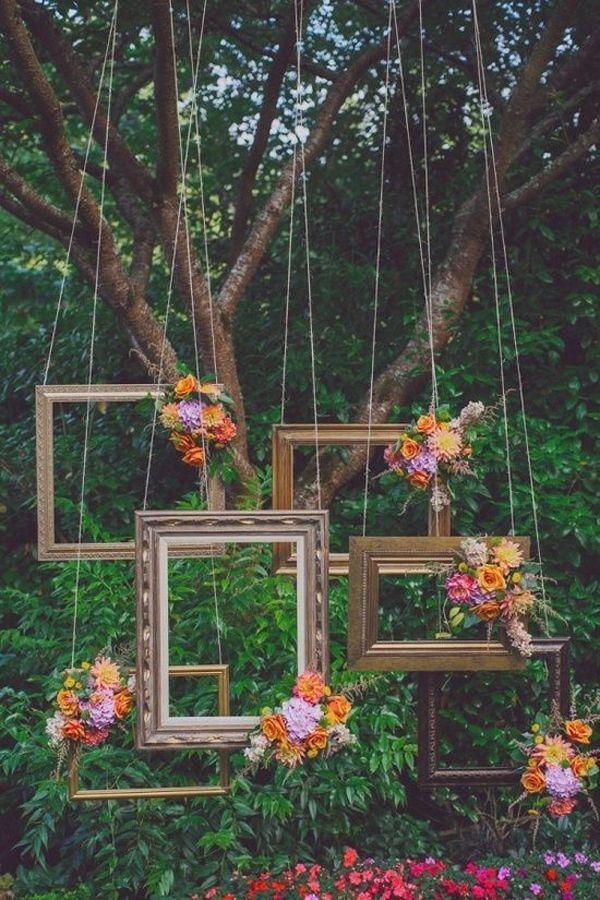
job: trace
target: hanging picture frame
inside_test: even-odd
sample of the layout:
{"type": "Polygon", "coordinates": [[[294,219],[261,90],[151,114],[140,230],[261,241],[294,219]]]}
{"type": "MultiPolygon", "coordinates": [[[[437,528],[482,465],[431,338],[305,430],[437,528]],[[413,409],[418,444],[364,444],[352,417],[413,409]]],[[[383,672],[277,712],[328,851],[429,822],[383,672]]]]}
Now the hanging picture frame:
{"type": "MultiPolygon", "coordinates": [[[[78,765],[71,768],[69,775],[69,798],[74,801],[96,801],[142,799],[162,799],[207,796],[221,796],[230,792],[230,754],[226,751],[219,751],[219,779],[217,784],[177,786],[133,787],[117,787],[94,789],[80,787],[79,771],[81,764],[81,759],[85,759],[85,751],[82,755],[78,765]]],[[[217,699],[219,715],[230,715],[228,666],[203,666],[181,665],[168,667],[170,678],[185,677],[215,677],[217,682],[217,699]]]]}
{"type": "MultiPolygon", "coordinates": [[[[440,765],[440,747],[439,716],[443,674],[438,672],[427,672],[419,675],[418,694],[418,785],[423,788],[448,787],[488,787],[514,784],[518,782],[521,772],[512,766],[467,767],[440,765]]],[[[569,658],[570,639],[566,637],[533,639],[533,658],[542,658],[547,662],[549,674],[549,707],[556,707],[563,716],[568,717],[570,705],[569,658]]]]}
{"type": "MultiPolygon", "coordinates": [[[[335,423],[314,425],[306,424],[273,425],[272,444],[273,488],[273,510],[293,509],[295,504],[294,491],[294,456],[297,449],[303,447],[321,448],[334,446],[352,449],[358,446],[369,446],[382,449],[397,440],[399,434],[406,426],[398,423],[369,425],[365,423],[335,423]]],[[[291,547],[284,544],[274,546],[273,557],[274,571],[279,574],[294,574],[296,564],[291,547]]],[[[447,507],[438,514],[429,513],[429,532],[433,534],[450,534],[450,509],[447,507]]],[[[347,575],[349,571],[349,552],[338,552],[329,554],[329,575],[347,575]]]]}
{"type": "MultiPolygon", "coordinates": [[[[380,577],[387,575],[432,575],[441,566],[452,562],[464,537],[351,537],[350,542],[350,555],[347,665],[350,670],[373,671],[467,671],[523,669],[525,664],[524,659],[511,650],[501,640],[462,640],[453,638],[426,640],[379,640],[380,577]]],[[[526,558],[529,554],[529,537],[511,537],[510,540],[518,544],[526,558]]]]}
{"type": "MultiPolygon", "coordinates": [[[[163,396],[164,388],[151,384],[122,384],[102,385],[90,385],[36,385],[36,434],[38,541],[37,556],[40,561],[55,560],[135,559],[134,524],[132,520],[132,540],[103,542],[63,542],[57,539],[55,515],[54,410],[59,403],[82,404],[134,403],[149,398],[155,401],[163,396]]],[[[216,476],[209,479],[207,494],[209,507],[214,510],[224,509],[225,503],[224,489],[220,478],[216,476]]],[[[207,554],[208,550],[203,549],[202,553],[207,554]]]]}
{"type": "Polygon", "coordinates": [[[295,544],[297,555],[296,583],[297,633],[297,675],[310,668],[328,679],[328,611],[327,607],[328,515],[326,511],[306,512],[275,512],[263,510],[247,513],[232,511],[218,513],[165,511],[138,512],[136,516],[137,672],[138,697],[136,743],[138,749],[161,749],[177,747],[235,749],[246,745],[249,732],[260,722],[257,715],[206,717],[175,717],[170,715],[168,683],[169,656],[168,587],[168,560],[173,551],[231,543],[240,544],[285,542],[295,544]]]}

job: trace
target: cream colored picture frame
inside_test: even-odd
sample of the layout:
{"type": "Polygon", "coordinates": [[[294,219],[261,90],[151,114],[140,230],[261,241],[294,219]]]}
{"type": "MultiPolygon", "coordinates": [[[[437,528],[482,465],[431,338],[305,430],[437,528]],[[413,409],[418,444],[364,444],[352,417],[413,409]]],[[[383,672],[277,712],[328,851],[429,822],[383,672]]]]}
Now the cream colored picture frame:
{"type": "Polygon", "coordinates": [[[171,553],[181,549],[232,543],[271,543],[281,540],[295,545],[298,563],[296,573],[297,603],[297,673],[310,668],[328,678],[328,514],[324,511],[301,512],[291,511],[277,513],[263,510],[249,513],[234,512],[150,511],[136,513],[137,674],[138,710],[136,744],[139,749],[162,749],[175,747],[233,749],[246,745],[249,733],[259,722],[258,715],[206,717],[171,717],[169,707],[168,682],[169,658],[168,593],[168,561],[171,553]]]}

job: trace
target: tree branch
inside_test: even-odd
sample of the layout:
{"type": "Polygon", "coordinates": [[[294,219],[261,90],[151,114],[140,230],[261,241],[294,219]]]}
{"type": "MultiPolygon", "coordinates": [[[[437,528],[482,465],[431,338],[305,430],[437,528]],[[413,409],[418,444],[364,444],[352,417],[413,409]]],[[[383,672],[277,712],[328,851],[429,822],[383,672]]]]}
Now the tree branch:
{"type": "MultiPolygon", "coordinates": [[[[86,124],[91,126],[97,101],[97,93],[91,83],[86,69],[69,43],[57,27],[52,17],[48,12],[29,0],[23,0],[22,7],[25,18],[37,40],[64,80],[79,109],[86,124]]],[[[114,125],[110,123],[108,134],[108,157],[111,165],[122,174],[135,192],[150,205],[154,190],[154,180],[144,167],[135,157],[114,125]]],[[[105,142],[107,122],[106,109],[98,103],[94,126],[94,139],[103,147],[105,142]]]]}
{"type": "Polygon", "coordinates": [[[279,45],[273,59],[265,84],[262,104],[253,142],[244,165],[240,180],[239,190],[231,237],[231,258],[232,264],[239,254],[242,246],[252,202],[252,193],[258,169],[266,149],[272,123],[275,116],[281,88],[295,42],[296,0],[292,0],[292,6],[286,17],[279,41],[279,45]]]}
{"type": "MultiPolygon", "coordinates": [[[[289,160],[284,168],[268,201],[256,218],[250,233],[224,282],[219,294],[219,302],[226,316],[231,318],[241,297],[265,254],[291,198],[294,170],[293,160],[289,160]]],[[[302,149],[305,168],[309,166],[326,145],[337,114],[359,79],[372,65],[384,57],[386,50],[386,40],[363,52],[333,84],[317,116],[314,127],[302,149]]],[[[400,35],[404,34],[417,14],[418,6],[416,0],[411,0],[404,14],[398,21],[400,35]]],[[[299,177],[302,166],[296,166],[296,177],[299,177]]]]}
{"type": "Polygon", "coordinates": [[[145,65],[140,68],[139,71],[132,75],[130,79],[113,101],[111,112],[111,119],[116,128],[128,105],[139,90],[152,80],[154,72],[154,65],[145,65]]]}
{"type": "MultiPolygon", "coordinates": [[[[72,218],[60,209],[39,195],[26,181],[23,177],[12,168],[4,158],[0,157],[0,182],[4,184],[18,201],[29,210],[30,214],[39,222],[39,228],[45,222],[68,237],[72,227],[72,218]]],[[[84,240],[84,230],[78,226],[75,233],[80,240],[84,240]]]]}
{"type": "Polygon", "coordinates": [[[595,119],[591,127],[577,138],[571,145],[543,169],[519,187],[513,190],[503,198],[502,205],[503,209],[508,210],[518,207],[535,198],[546,186],[554,181],[562,174],[572,167],[574,163],[584,155],[591,146],[600,141],[600,119],[595,119]]]}
{"type": "Polygon", "coordinates": [[[177,86],[177,74],[174,66],[175,60],[175,49],[173,40],[172,23],[169,0],[152,0],[151,7],[156,50],[154,69],[156,120],[158,136],[157,181],[159,190],[163,197],[176,197],[179,172],[179,124],[177,86]]]}

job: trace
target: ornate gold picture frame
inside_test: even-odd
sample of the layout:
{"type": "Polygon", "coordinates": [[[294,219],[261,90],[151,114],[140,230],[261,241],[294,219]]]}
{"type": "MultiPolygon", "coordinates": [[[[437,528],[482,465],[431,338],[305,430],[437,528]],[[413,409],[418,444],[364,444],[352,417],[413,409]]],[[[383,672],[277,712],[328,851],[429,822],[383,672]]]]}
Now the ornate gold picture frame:
{"type": "MultiPolygon", "coordinates": [[[[84,789],[80,788],[78,767],[73,767],[69,773],[69,799],[76,801],[85,801],[170,798],[175,797],[183,798],[190,797],[226,795],[230,789],[230,754],[226,751],[219,751],[219,784],[215,785],[168,786],[154,787],[84,789]]],[[[229,691],[228,666],[182,666],[169,666],[169,677],[213,677],[217,678],[219,715],[229,715],[229,691]]],[[[81,756],[85,758],[85,753],[81,756]]]]}
{"type": "MultiPolygon", "coordinates": [[[[409,671],[464,671],[520,669],[524,667],[524,660],[500,641],[446,639],[407,641],[379,641],[379,580],[382,575],[413,574],[431,574],[442,564],[451,563],[464,537],[352,537],[350,541],[350,561],[347,664],[350,670],[409,671]]],[[[529,556],[529,537],[510,537],[522,548],[525,557],[529,556]]]]}
{"type": "MultiPolygon", "coordinates": [[[[431,788],[445,786],[488,787],[518,783],[520,776],[519,770],[509,766],[495,767],[440,767],[439,710],[440,706],[442,673],[429,672],[419,675],[418,700],[418,783],[420,787],[431,788]]],[[[569,652],[570,639],[566,637],[533,639],[533,657],[546,659],[548,665],[549,675],[550,708],[555,705],[564,716],[568,716],[570,707],[569,652]]]]}
{"type": "MultiPolygon", "coordinates": [[[[99,543],[95,542],[71,543],[57,542],[55,522],[54,427],[54,406],[61,403],[136,402],[148,397],[155,399],[163,396],[164,388],[150,384],[111,385],[48,385],[36,386],[36,444],[37,468],[38,557],[39,561],[54,560],[135,559],[135,546],[133,538],[129,541],[99,543]]],[[[223,485],[217,476],[210,480],[208,495],[210,507],[215,510],[223,509],[225,504],[223,485]]]]}
{"type": "MultiPolygon", "coordinates": [[[[369,429],[369,424],[321,424],[316,428],[308,424],[273,425],[272,446],[273,484],[273,510],[293,509],[295,504],[294,489],[294,449],[303,446],[321,447],[332,446],[356,447],[370,442],[371,448],[384,447],[397,440],[400,432],[409,426],[402,424],[375,424],[369,429]]],[[[278,573],[294,573],[296,564],[291,547],[281,544],[274,548],[274,571],[278,573]]],[[[334,575],[347,575],[349,570],[349,553],[330,553],[329,562],[329,574],[334,575]]],[[[445,511],[441,516],[436,517],[441,528],[449,531],[449,522],[445,522],[449,511],[445,511]]],[[[434,523],[430,523],[430,528],[434,528],[434,523]]]]}
{"type": "Polygon", "coordinates": [[[137,666],[138,718],[135,743],[139,749],[162,749],[175,747],[235,749],[246,745],[249,731],[259,723],[259,716],[175,717],[170,716],[168,690],[169,646],[168,610],[168,559],[174,549],[210,546],[216,541],[224,543],[271,543],[281,540],[295,544],[298,563],[296,573],[297,603],[297,672],[312,669],[328,678],[328,613],[327,608],[328,512],[274,512],[270,511],[209,513],[166,511],[136,513],[137,666]]]}

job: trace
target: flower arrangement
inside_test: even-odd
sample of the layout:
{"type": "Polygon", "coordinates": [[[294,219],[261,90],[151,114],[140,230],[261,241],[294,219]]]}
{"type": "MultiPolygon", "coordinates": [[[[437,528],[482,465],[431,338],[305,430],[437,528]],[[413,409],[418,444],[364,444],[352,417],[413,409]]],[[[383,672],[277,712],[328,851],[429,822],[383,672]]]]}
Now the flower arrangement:
{"type": "Polygon", "coordinates": [[[527,756],[527,765],[520,782],[525,792],[519,799],[528,798],[531,802],[530,814],[536,817],[545,811],[555,818],[570,815],[577,805],[577,797],[581,794],[589,797],[589,790],[597,785],[598,768],[596,756],[588,750],[593,734],[590,719],[575,718],[564,720],[555,713],[551,718],[539,714],[531,726],[531,730],[524,735],[526,743],[519,743],[518,748],[527,756]]]}
{"type": "Polygon", "coordinates": [[[237,431],[231,412],[232,400],[209,375],[199,381],[192,374],[188,374],[167,390],[160,411],[160,423],[171,432],[170,441],[178,452],[182,454],[182,462],[194,467],[201,468],[208,464],[214,451],[221,452],[231,444],[237,431]]]}
{"type": "Polygon", "coordinates": [[[260,724],[257,730],[250,735],[250,745],[244,752],[250,763],[267,765],[273,759],[286,766],[291,770],[307,758],[312,759],[324,754],[330,756],[344,747],[354,743],[356,739],[346,725],[353,706],[344,694],[333,694],[319,673],[307,670],[297,678],[292,692],[292,696],[275,709],[266,708],[262,711],[260,724]]]}
{"type": "Polygon", "coordinates": [[[562,852],[549,852],[504,860],[492,858],[460,865],[434,858],[378,861],[371,858],[361,859],[355,849],[347,848],[332,867],[300,862],[277,874],[267,870],[255,875],[234,874],[228,882],[219,887],[212,887],[201,894],[193,894],[190,900],[236,900],[240,898],[272,898],[278,900],[289,897],[302,897],[306,900],[331,900],[342,897],[364,900],[374,897],[414,900],[440,900],[451,897],[490,900],[537,898],[541,900],[576,900],[600,896],[600,860],[580,851],[568,855],[562,852]]]}
{"type": "Polygon", "coordinates": [[[488,411],[482,402],[470,402],[461,411],[457,418],[452,418],[447,406],[441,406],[436,410],[418,416],[409,429],[401,433],[397,441],[387,446],[384,452],[384,458],[390,471],[399,477],[405,478],[410,485],[419,490],[431,489],[430,502],[435,511],[439,511],[451,502],[447,486],[448,478],[456,476],[475,475],[469,463],[472,455],[472,442],[477,435],[476,426],[488,411]]]}
{"type": "Polygon", "coordinates": [[[525,562],[519,544],[507,538],[490,538],[485,541],[468,537],[461,544],[457,559],[445,578],[445,590],[448,602],[461,605],[451,607],[449,614],[450,626],[460,626],[465,618],[460,606],[465,608],[470,616],[490,624],[497,619],[503,623],[511,645],[524,657],[531,656],[531,637],[524,621],[541,601],[536,594],[538,578],[535,572],[535,564],[525,562]]]}
{"type": "Polygon", "coordinates": [[[56,711],[47,719],[46,728],[50,746],[57,751],[60,761],[66,757],[71,763],[75,760],[81,748],[98,746],[106,742],[112,731],[123,723],[130,713],[134,704],[134,679],[122,676],[120,666],[108,656],[98,655],[93,662],[85,661],[78,667],[66,670],[62,676],[62,683],[55,697],[56,711]]]}

